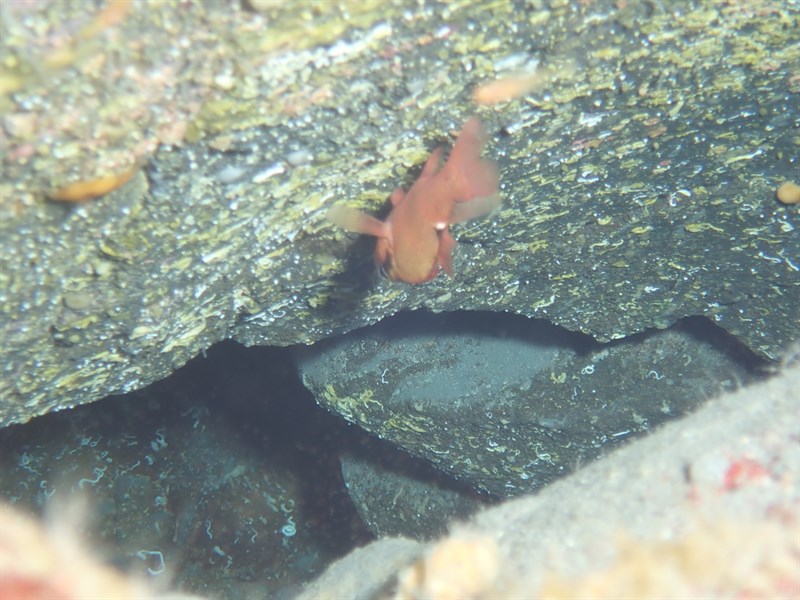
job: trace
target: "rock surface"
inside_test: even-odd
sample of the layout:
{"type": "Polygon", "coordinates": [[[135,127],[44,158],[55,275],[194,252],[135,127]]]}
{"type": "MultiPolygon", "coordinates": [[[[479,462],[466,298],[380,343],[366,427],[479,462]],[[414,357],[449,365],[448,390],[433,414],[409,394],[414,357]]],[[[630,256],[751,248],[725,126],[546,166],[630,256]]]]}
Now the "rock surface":
{"type": "Polygon", "coordinates": [[[393,456],[394,461],[378,460],[377,456],[386,456],[386,451],[368,456],[349,454],[342,456],[342,474],[346,488],[362,521],[377,538],[401,536],[421,540],[428,540],[445,534],[449,522],[464,519],[491,501],[484,495],[479,495],[466,485],[460,485],[425,462],[400,452],[393,456]]]}
{"type": "Polygon", "coordinates": [[[777,378],[716,398],[687,418],[672,423],[531,496],[508,501],[454,527],[449,537],[410,549],[406,540],[384,538],[335,563],[299,597],[305,600],[331,598],[413,598],[630,597],[653,598],[708,597],[795,597],[800,589],[800,536],[800,369],[796,360],[777,378]],[[370,564],[410,565],[387,576],[385,571],[371,572],[370,564]]]}
{"type": "MultiPolygon", "coordinates": [[[[736,356],[737,347],[729,337],[703,320],[687,321],[676,327],[602,345],[544,323],[510,315],[468,312],[445,314],[402,314],[365,329],[296,350],[300,376],[319,403],[379,437],[425,459],[457,479],[497,496],[506,497],[534,491],[636,436],[654,430],[660,423],[685,415],[720,390],[751,378],[748,366],[736,356]]],[[[388,510],[376,497],[374,510],[388,510]]]]}
{"type": "MultiPolygon", "coordinates": [[[[286,349],[246,349],[229,342],[213,348],[206,358],[198,357],[166,379],[131,394],[56,413],[0,430],[0,512],[5,504],[69,528],[74,543],[81,539],[91,555],[124,570],[130,577],[217,598],[252,598],[255,592],[273,598],[285,598],[335,558],[372,538],[356,514],[342,480],[338,455],[345,443],[352,453],[358,449],[358,431],[317,407],[296,379],[286,349]]],[[[0,556],[5,535],[5,522],[0,537],[0,556]]]]}
{"type": "Polygon", "coordinates": [[[507,311],[540,318],[602,340],[618,339],[692,315],[708,317],[759,355],[771,357],[800,333],[796,313],[800,292],[797,207],[776,203],[774,188],[797,174],[800,47],[796,40],[797,5],[758,1],[730,5],[699,1],[678,9],[669,3],[552,1],[517,12],[514,4],[382,5],[284,4],[258,14],[213,3],[132,3],[126,14],[83,14],[68,2],[9,5],[1,25],[7,68],[2,74],[3,181],[0,185],[0,316],[3,342],[0,364],[0,426],[143,387],[224,338],[271,346],[313,341],[375,322],[404,308],[507,311]],[[447,144],[469,115],[478,112],[491,135],[487,155],[498,160],[504,205],[493,218],[456,227],[455,277],[416,287],[381,282],[372,274],[370,242],[344,236],[323,219],[328,205],[341,200],[377,213],[395,186],[409,187],[433,147],[447,144]],[[477,109],[470,96],[475,85],[521,71],[542,73],[543,83],[522,99],[477,109]],[[89,182],[126,172],[135,164],[142,168],[124,188],[75,207],[46,201],[45,195],[75,181],[89,182]]]}

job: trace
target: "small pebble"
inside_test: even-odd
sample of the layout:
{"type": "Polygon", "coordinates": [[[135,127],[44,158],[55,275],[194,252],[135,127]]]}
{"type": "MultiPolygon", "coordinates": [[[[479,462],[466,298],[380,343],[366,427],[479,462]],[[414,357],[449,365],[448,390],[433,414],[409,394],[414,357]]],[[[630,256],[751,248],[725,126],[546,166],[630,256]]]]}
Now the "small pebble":
{"type": "Polygon", "coordinates": [[[776,195],[779,201],[784,204],[796,204],[800,203],[800,185],[793,182],[787,181],[777,188],[776,195]]]}
{"type": "Polygon", "coordinates": [[[237,166],[229,165],[219,171],[216,175],[217,180],[224,184],[232,183],[239,180],[247,173],[247,169],[237,166]]]}
{"type": "Polygon", "coordinates": [[[280,175],[286,172],[285,166],[282,163],[278,162],[264,169],[253,176],[252,181],[253,183],[258,184],[262,183],[273,176],[280,175]]]}
{"type": "Polygon", "coordinates": [[[280,9],[284,3],[282,0],[246,0],[246,4],[256,12],[261,12],[276,11],[280,9]]]}
{"type": "Polygon", "coordinates": [[[23,113],[19,112],[8,114],[3,117],[3,127],[10,136],[23,139],[31,139],[36,133],[38,117],[32,113],[23,113]]]}
{"type": "Polygon", "coordinates": [[[75,291],[73,292],[68,292],[64,294],[63,299],[65,306],[71,310],[78,311],[86,310],[88,308],[92,305],[92,296],[88,292],[82,291],[75,291]]]}
{"type": "Polygon", "coordinates": [[[235,84],[235,81],[233,77],[230,73],[221,73],[214,78],[214,85],[218,88],[224,90],[229,90],[233,88],[235,84]]]}
{"type": "Polygon", "coordinates": [[[93,264],[94,274],[99,278],[105,278],[111,275],[114,269],[113,263],[105,260],[98,260],[93,264]]]}
{"type": "Polygon", "coordinates": [[[300,149],[289,153],[286,157],[287,162],[294,167],[305,165],[311,162],[312,158],[311,154],[308,150],[304,149],[300,149]]]}

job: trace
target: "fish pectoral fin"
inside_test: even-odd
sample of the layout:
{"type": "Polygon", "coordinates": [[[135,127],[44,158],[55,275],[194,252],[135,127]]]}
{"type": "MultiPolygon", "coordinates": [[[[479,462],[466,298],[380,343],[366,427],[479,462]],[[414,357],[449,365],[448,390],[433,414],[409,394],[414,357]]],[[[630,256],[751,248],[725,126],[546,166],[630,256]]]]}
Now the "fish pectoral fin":
{"type": "Polygon", "coordinates": [[[468,200],[454,203],[449,222],[452,224],[485,216],[493,212],[501,203],[500,195],[496,193],[489,196],[479,197],[468,200]]]}
{"type": "Polygon", "coordinates": [[[456,245],[456,242],[449,232],[450,231],[446,228],[439,232],[439,244],[437,256],[438,263],[450,277],[453,277],[452,264],[452,253],[456,245]]]}
{"type": "Polygon", "coordinates": [[[373,217],[355,209],[342,205],[337,205],[330,208],[326,213],[326,217],[329,221],[345,230],[357,233],[370,235],[381,238],[389,238],[388,228],[387,224],[373,217]]]}

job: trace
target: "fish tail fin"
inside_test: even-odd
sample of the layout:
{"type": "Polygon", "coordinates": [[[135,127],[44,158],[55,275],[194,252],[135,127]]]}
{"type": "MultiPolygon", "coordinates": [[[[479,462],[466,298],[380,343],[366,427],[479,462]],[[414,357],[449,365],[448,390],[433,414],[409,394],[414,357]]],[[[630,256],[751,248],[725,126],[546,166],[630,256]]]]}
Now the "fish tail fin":
{"type": "Polygon", "coordinates": [[[456,195],[456,201],[461,202],[476,198],[493,196],[497,194],[499,178],[497,166],[493,160],[480,158],[486,141],[486,133],[478,117],[472,117],[467,121],[457,139],[452,150],[446,167],[456,195]]]}

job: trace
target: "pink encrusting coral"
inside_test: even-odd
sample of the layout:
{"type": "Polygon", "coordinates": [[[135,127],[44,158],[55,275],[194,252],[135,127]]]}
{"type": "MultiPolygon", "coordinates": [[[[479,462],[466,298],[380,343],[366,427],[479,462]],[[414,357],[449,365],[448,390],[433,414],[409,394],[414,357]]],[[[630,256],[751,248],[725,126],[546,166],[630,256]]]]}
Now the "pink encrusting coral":
{"type": "Polygon", "coordinates": [[[0,503],[0,597],[4,600],[80,600],[92,598],[107,600],[183,599],[190,600],[195,596],[158,593],[143,581],[127,577],[115,570],[98,562],[81,546],[76,536],[71,530],[68,517],[63,517],[61,522],[46,529],[35,520],[4,503],[0,503]]]}

